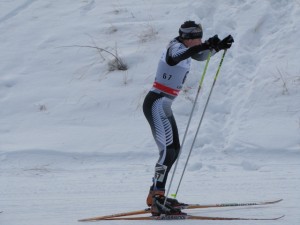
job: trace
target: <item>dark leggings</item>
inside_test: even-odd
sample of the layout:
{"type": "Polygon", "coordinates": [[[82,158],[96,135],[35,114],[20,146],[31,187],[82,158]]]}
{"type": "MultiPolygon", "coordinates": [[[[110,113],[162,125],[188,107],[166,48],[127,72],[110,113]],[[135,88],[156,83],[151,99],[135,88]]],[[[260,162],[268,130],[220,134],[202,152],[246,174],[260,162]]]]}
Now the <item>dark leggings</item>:
{"type": "Polygon", "coordinates": [[[159,158],[157,163],[155,167],[155,174],[152,189],[156,190],[157,189],[161,190],[165,189],[165,187],[169,171],[176,160],[178,156],[180,149],[180,145],[178,131],[175,119],[172,112],[171,107],[173,100],[169,98],[163,94],[160,94],[150,91],[147,95],[144,101],[143,108],[144,114],[148,121],[151,128],[152,133],[158,147],[159,151],[159,158]]]}

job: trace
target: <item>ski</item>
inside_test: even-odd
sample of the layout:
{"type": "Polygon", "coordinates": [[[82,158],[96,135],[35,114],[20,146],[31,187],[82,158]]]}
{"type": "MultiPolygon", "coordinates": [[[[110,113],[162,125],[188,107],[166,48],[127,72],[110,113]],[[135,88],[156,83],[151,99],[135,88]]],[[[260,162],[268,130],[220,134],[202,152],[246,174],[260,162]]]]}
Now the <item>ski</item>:
{"type": "Polygon", "coordinates": [[[263,218],[254,218],[234,217],[222,217],[206,216],[202,216],[184,215],[163,215],[159,216],[151,216],[131,217],[114,217],[103,219],[106,220],[277,220],[284,217],[284,215],[280,216],[281,217],[263,218]]]}
{"type": "Polygon", "coordinates": [[[113,214],[102,216],[94,217],[83,219],[78,220],[79,222],[92,221],[103,220],[111,218],[115,218],[127,216],[138,215],[143,214],[150,213],[150,208],[145,208],[147,209],[133,211],[121,213],[113,214]]]}
{"type": "MultiPolygon", "coordinates": [[[[183,209],[191,209],[210,208],[214,208],[233,207],[239,207],[252,206],[256,206],[274,204],[282,201],[284,199],[277,199],[279,200],[269,201],[255,202],[235,203],[230,203],[210,204],[206,204],[208,205],[200,204],[183,204],[178,208],[183,209]]],[[[147,209],[133,211],[121,213],[113,214],[102,216],[94,217],[83,219],[77,220],[81,222],[90,221],[104,220],[110,218],[115,218],[127,216],[138,215],[149,213],[151,212],[150,208],[145,208],[147,209]]]]}
{"type": "Polygon", "coordinates": [[[231,207],[238,207],[255,206],[266,205],[278,203],[282,201],[284,199],[277,199],[279,200],[270,201],[254,202],[236,203],[230,203],[212,204],[205,205],[197,204],[186,204],[180,207],[182,209],[191,209],[208,208],[214,208],[231,207]]]}

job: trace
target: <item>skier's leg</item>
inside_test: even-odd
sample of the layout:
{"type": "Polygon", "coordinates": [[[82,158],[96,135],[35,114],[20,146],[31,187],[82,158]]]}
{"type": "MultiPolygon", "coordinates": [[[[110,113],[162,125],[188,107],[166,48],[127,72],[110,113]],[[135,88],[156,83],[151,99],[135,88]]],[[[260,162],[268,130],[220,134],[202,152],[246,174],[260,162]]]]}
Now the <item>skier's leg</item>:
{"type": "Polygon", "coordinates": [[[146,96],[143,107],[144,113],[150,125],[152,132],[154,138],[157,144],[159,151],[159,159],[155,167],[155,175],[153,179],[153,185],[151,186],[149,194],[147,198],[147,204],[150,206],[152,203],[152,198],[155,194],[164,195],[166,182],[167,180],[168,174],[173,164],[177,159],[180,148],[177,126],[171,109],[172,100],[171,100],[160,95],[152,92],[151,92],[146,96]]]}

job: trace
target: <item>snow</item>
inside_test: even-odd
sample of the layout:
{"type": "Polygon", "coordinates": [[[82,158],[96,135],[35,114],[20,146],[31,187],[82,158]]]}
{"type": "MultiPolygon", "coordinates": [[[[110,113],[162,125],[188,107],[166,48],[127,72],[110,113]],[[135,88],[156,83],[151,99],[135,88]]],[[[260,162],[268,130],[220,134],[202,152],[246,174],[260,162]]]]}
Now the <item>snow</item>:
{"type": "MultiPolygon", "coordinates": [[[[176,36],[181,23],[189,19],[201,22],[204,28],[204,40],[216,34],[223,38],[230,33],[236,42],[226,55],[177,198],[183,202],[208,204],[212,203],[257,201],[284,198],[282,202],[275,205],[242,209],[210,209],[192,210],[193,215],[260,217],[287,216],[275,222],[259,221],[260,225],[277,224],[299,224],[300,178],[300,83],[299,50],[300,2],[296,0],[230,0],[192,1],[164,0],[139,1],[135,0],[109,1],[91,0],[73,1],[1,0],[0,8],[0,188],[0,223],[4,225],[45,225],[78,224],[77,219],[145,208],[145,201],[158,153],[149,128],[141,109],[144,97],[152,84],[161,52],[171,38],[176,36]],[[109,71],[109,62],[114,58],[110,55],[90,47],[99,47],[119,55],[129,67],[127,71],[109,71]]],[[[192,68],[183,91],[173,104],[173,109],[182,138],[205,62],[193,62],[192,68]]],[[[211,60],[174,181],[171,192],[174,192],[202,112],[221,54],[217,53],[211,60]]],[[[175,221],[171,223],[197,224],[240,224],[239,221],[175,221]]],[[[133,222],[104,221],[103,224],[133,224],[133,222]]],[[[253,221],[243,221],[243,224],[257,224],[253,221]]],[[[141,221],[136,224],[150,224],[141,221]]],[[[160,225],[165,222],[154,221],[160,225]]]]}

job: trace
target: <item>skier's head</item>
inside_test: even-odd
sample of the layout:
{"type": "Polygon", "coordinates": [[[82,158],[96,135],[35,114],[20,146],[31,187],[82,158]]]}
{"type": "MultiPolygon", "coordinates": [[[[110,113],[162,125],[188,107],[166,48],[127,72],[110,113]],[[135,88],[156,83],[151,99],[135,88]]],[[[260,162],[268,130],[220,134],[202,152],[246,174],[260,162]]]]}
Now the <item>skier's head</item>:
{"type": "Polygon", "coordinates": [[[185,46],[190,47],[201,44],[202,43],[201,39],[203,35],[203,32],[201,24],[196,24],[195,21],[186,21],[180,26],[179,31],[179,35],[180,39],[184,44],[185,46]]]}
{"type": "Polygon", "coordinates": [[[201,39],[203,35],[203,32],[201,24],[196,24],[195,21],[186,21],[180,26],[179,30],[179,34],[180,38],[185,39],[201,39]]]}

